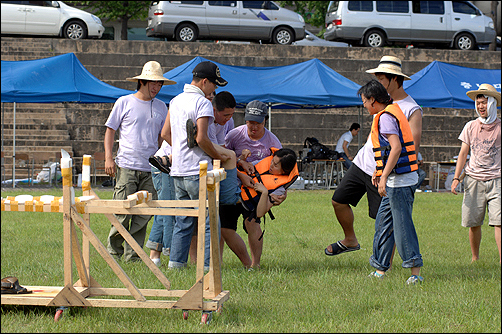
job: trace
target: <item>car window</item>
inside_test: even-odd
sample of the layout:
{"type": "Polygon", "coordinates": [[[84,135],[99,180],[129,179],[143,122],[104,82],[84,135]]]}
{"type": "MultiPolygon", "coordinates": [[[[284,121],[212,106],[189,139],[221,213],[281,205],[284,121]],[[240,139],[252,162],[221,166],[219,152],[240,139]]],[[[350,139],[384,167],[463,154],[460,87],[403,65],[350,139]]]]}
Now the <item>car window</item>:
{"type": "Polygon", "coordinates": [[[477,15],[477,13],[476,9],[466,2],[462,2],[452,1],[453,6],[453,10],[455,13],[459,13],[473,15],[477,15]]]}
{"type": "Polygon", "coordinates": [[[373,1],[349,1],[348,4],[348,10],[355,11],[373,11],[373,1]]]}
{"type": "Polygon", "coordinates": [[[221,6],[232,7],[236,7],[236,1],[208,1],[208,4],[211,6],[221,6]]]}
{"type": "Polygon", "coordinates": [[[444,10],[444,2],[442,1],[412,1],[413,9],[413,13],[430,14],[439,14],[441,15],[445,13],[444,10]]]}
{"type": "Polygon", "coordinates": [[[243,1],[243,8],[260,9],[262,9],[263,4],[264,6],[264,1],[243,1]]]}
{"type": "MultiPolygon", "coordinates": [[[[203,3],[203,1],[169,1],[169,3],[182,4],[198,5],[202,5],[203,3]]],[[[151,6],[158,4],[156,2],[152,2],[151,6]]]]}
{"type": "Polygon", "coordinates": [[[28,5],[40,6],[47,7],[53,7],[52,5],[52,1],[28,1],[28,5]]]}
{"type": "Polygon", "coordinates": [[[378,12],[388,12],[403,13],[407,13],[409,12],[409,8],[408,1],[376,1],[376,8],[378,12]]]}

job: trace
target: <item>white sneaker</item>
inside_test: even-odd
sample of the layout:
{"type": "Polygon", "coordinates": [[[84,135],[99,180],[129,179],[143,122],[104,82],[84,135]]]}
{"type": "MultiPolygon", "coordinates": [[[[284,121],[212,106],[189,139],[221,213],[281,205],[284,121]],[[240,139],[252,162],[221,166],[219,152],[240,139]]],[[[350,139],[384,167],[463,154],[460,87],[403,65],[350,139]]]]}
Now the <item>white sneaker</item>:
{"type": "Polygon", "coordinates": [[[151,259],[155,264],[157,267],[160,267],[161,263],[160,258],[154,258],[152,259],[151,259]]]}
{"type": "Polygon", "coordinates": [[[416,275],[412,275],[411,278],[410,276],[406,282],[407,285],[412,285],[421,284],[423,282],[424,278],[422,276],[416,275]]]}

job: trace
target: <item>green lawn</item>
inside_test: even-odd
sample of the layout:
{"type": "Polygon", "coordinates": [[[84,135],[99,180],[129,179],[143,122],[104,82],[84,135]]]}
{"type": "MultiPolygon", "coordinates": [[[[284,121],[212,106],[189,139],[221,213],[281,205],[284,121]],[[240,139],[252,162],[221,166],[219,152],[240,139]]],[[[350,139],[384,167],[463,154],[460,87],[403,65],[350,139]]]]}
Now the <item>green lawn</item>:
{"type": "MultiPolygon", "coordinates": [[[[224,303],[222,313],[215,313],[209,325],[200,325],[200,312],[192,311],[185,322],[179,310],[111,308],[68,308],[59,322],[54,322],[55,307],[16,306],[2,305],[1,332],[269,332],[501,332],[501,270],[492,228],[484,224],[480,260],[472,265],[467,229],[460,226],[462,195],[456,196],[449,193],[416,193],[414,219],[424,263],[421,273],[425,280],[421,286],[408,286],[404,284],[411,271],[401,268],[401,259],[396,256],[392,270],[380,281],[367,278],[372,269],[368,261],[371,254],[374,229],[374,221],[368,217],[366,198],[354,210],[356,231],[362,250],[331,257],[324,255],[324,247],[343,238],[343,232],[335,217],[331,204],[332,191],[289,191],[288,200],[273,210],[276,220],[266,219],[261,270],[249,272],[244,269],[235,255],[226,247],[222,264],[223,290],[230,290],[230,299],[224,303]]],[[[1,212],[1,277],[17,276],[21,285],[63,286],[63,254],[62,213],[1,212]]],[[[124,287],[94,249],[91,251],[91,275],[104,287],[124,287]]],[[[139,288],[162,288],[144,263],[122,264],[124,270],[139,288]]],[[[177,271],[167,270],[167,257],[162,257],[162,270],[172,283],[172,289],[188,289],[195,281],[195,266],[177,271]]],[[[91,226],[105,246],[110,224],[104,215],[91,215],[91,226]]],[[[23,189],[18,191],[2,190],[2,196],[25,194],[38,195],[49,194],[62,196],[61,189],[32,191],[23,189]]],[[[112,190],[97,192],[102,199],[111,198],[112,190]]],[[[238,232],[247,243],[247,237],[240,224],[238,232]]]]}

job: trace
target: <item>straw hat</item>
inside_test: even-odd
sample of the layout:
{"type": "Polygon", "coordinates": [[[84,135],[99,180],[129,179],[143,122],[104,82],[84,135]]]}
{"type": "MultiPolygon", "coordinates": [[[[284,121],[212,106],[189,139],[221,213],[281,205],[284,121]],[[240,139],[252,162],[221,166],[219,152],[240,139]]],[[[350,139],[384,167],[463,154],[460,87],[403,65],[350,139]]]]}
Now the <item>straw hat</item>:
{"type": "Polygon", "coordinates": [[[401,61],[399,58],[392,56],[383,56],[381,59],[379,64],[377,68],[372,69],[365,71],[368,73],[374,74],[375,73],[388,73],[396,75],[403,76],[405,81],[406,80],[412,80],[407,75],[403,74],[401,69],[402,67],[401,61]]]}
{"type": "Polygon", "coordinates": [[[142,73],[140,75],[130,78],[125,79],[128,81],[137,82],[138,80],[159,81],[163,81],[163,85],[173,85],[177,83],[164,77],[161,66],[158,62],[154,61],[148,61],[143,67],[142,73]]]}
{"type": "Polygon", "coordinates": [[[492,85],[488,84],[481,84],[478,90],[474,90],[470,91],[467,92],[468,97],[475,101],[477,95],[482,94],[482,95],[491,96],[495,98],[497,102],[497,107],[501,105],[501,93],[497,91],[496,90],[492,85]]]}

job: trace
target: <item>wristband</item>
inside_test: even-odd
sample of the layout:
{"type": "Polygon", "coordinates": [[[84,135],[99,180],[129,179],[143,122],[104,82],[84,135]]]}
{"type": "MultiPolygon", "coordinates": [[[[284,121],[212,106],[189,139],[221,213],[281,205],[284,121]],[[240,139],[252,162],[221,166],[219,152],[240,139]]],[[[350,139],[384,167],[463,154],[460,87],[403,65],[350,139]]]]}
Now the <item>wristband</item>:
{"type": "Polygon", "coordinates": [[[236,162],[237,165],[241,160],[241,158],[238,158],[236,162]]]}
{"type": "Polygon", "coordinates": [[[452,179],[454,180],[458,180],[460,183],[460,179],[456,177],[452,179]]]}

